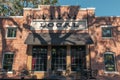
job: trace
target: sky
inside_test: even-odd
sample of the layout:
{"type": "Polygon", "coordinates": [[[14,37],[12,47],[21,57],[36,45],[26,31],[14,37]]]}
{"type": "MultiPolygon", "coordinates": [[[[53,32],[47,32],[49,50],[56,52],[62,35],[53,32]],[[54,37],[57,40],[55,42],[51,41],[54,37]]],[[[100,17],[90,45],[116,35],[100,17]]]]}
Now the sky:
{"type": "Polygon", "coordinates": [[[80,5],[81,8],[92,8],[90,7],[95,8],[95,15],[98,16],[120,16],[120,0],[59,0],[60,5],[80,5]]]}

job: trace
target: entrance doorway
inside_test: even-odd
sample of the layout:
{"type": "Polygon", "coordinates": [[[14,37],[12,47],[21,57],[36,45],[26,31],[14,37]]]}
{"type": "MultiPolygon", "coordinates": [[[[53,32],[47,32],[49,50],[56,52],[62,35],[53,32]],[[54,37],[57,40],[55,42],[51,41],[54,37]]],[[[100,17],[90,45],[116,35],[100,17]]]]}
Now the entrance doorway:
{"type": "MultiPolygon", "coordinates": [[[[67,70],[68,63],[66,62],[70,62],[70,65],[71,71],[76,71],[83,68],[84,70],[86,67],[86,46],[84,45],[81,45],[77,46],[70,46],[70,49],[66,48],[69,46],[51,46],[51,54],[50,58],[51,56],[50,62],[51,60],[51,68],[52,71],[58,69],[67,70]],[[70,52],[69,54],[67,53],[70,52]]],[[[33,46],[32,51],[32,70],[39,71],[47,71],[47,68],[50,67],[50,66],[47,65],[47,62],[49,62],[48,59],[48,46],[33,46]]]]}
{"type": "Polygon", "coordinates": [[[76,71],[81,69],[85,69],[86,67],[86,46],[71,46],[71,71],[76,71]]]}
{"type": "Polygon", "coordinates": [[[67,51],[67,47],[65,46],[52,46],[51,52],[51,56],[52,60],[51,61],[51,69],[54,70],[59,69],[66,70],[66,61],[67,51]]]}
{"type": "Polygon", "coordinates": [[[67,65],[67,56],[70,56],[71,59],[69,60],[71,63],[71,71],[77,71],[79,69],[83,69],[81,68],[85,69],[86,67],[86,46],[84,45],[80,45],[78,46],[70,46],[70,55],[67,54],[67,46],[52,46],[51,51],[51,70],[62,69],[62,70],[66,70],[66,65],[67,67],[66,63],[67,65]]]}

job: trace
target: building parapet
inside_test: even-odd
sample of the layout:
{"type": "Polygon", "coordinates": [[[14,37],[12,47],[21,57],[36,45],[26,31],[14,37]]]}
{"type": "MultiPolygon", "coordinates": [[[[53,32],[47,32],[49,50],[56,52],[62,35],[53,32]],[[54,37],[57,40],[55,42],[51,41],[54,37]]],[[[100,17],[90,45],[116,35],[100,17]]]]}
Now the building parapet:
{"type": "Polygon", "coordinates": [[[120,18],[120,16],[94,16],[97,18],[120,18]]]}
{"type": "Polygon", "coordinates": [[[23,8],[23,10],[42,10],[39,8],[23,8]]]}
{"type": "Polygon", "coordinates": [[[23,18],[23,16],[0,16],[0,18],[23,18]]]}
{"type": "Polygon", "coordinates": [[[87,8],[80,8],[80,10],[95,10],[95,8],[94,7],[91,7],[87,8]]]}

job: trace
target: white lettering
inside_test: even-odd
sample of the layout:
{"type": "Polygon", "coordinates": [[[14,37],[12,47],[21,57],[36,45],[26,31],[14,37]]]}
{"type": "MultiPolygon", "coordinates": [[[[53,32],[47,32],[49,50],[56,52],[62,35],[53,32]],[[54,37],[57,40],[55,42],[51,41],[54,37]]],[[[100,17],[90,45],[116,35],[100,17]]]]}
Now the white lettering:
{"type": "Polygon", "coordinates": [[[32,21],[31,24],[31,30],[42,30],[40,29],[45,30],[60,30],[58,29],[63,30],[71,30],[69,29],[75,30],[79,30],[87,28],[86,27],[86,20],[78,20],[76,21],[32,21]],[[39,26],[39,27],[38,28],[38,26],[39,26]]]}

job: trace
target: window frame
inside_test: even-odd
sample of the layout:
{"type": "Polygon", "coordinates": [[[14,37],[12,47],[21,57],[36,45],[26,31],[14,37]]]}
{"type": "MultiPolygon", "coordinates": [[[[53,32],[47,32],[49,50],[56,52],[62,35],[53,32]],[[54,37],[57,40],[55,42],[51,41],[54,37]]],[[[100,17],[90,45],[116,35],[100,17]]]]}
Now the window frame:
{"type": "Polygon", "coordinates": [[[101,26],[101,35],[103,39],[107,39],[106,38],[108,39],[113,37],[113,33],[112,28],[114,26],[110,25],[103,25],[105,26],[101,26]],[[110,35],[112,35],[110,37],[104,36],[103,35],[103,28],[110,28],[110,33],[111,31],[110,35]]]}
{"type": "Polygon", "coordinates": [[[116,61],[115,57],[115,53],[114,52],[106,51],[108,52],[104,52],[104,69],[105,73],[116,73],[117,71],[116,61]],[[106,67],[105,62],[105,54],[112,54],[114,59],[114,64],[115,70],[114,71],[110,71],[106,70],[105,65],[106,67]]]}
{"type": "MultiPolygon", "coordinates": [[[[47,67],[46,67],[46,70],[34,70],[36,68],[34,67],[34,69],[32,69],[33,68],[33,58],[34,58],[33,55],[34,53],[33,53],[33,48],[37,47],[38,48],[39,47],[39,50],[41,48],[43,49],[43,48],[45,49],[46,48],[47,49],[47,53],[46,53],[46,66],[47,66],[47,57],[48,57],[48,46],[39,46],[39,45],[35,45],[32,47],[32,61],[31,61],[31,69],[34,70],[35,72],[46,72],[47,71],[47,67]]],[[[35,63],[34,66],[36,65],[35,63]]],[[[39,64],[40,66],[41,64],[39,64]]],[[[37,62],[34,62],[37,63],[37,62]]],[[[45,66],[43,65],[43,66],[45,66]]],[[[38,64],[37,64],[38,65],[38,64]]]]}
{"type": "Polygon", "coordinates": [[[17,26],[8,26],[7,24],[6,29],[6,39],[16,39],[17,35],[17,26]],[[16,29],[16,36],[14,37],[8,37],[8,29],[16,29]]]}
{"type": "MultiPolygon", "coordinates": [[[[13,54],[13,58],[12,67],[13,70],[13,67],[14,57],[14,53],[12,52],[5,52],[3,53],[2,64],[2,69],[4,66],[3,67],[4,63],[5,54],[13,54]]],[[[12,70],[10,71],[8,71],[8,73],[12,73],[12,70]]]]}
{"type": "MultiPolygon", "coordinates": [[[[81,56],[84,56],[85,60],[85,64],[84,62],[85,65],[82,64],[83,68],[82,66],[83,69],[87,68],[86,63],[86,56],[83,55],[86,55],[87,51],[86,45],[72,45],[70,48],[70,53],[71,57],[70,55],[71,61],[71,71],[73,72],[77,72],[77,70],[72,70],[72,47],[79,48],[81,47],[82,48],[86,50],[82,51],[82,50],[79,52],[84,52],[86,54],[79,54],[80,56],[79,55],[79,59],[81,59],[80,55],[81,56]]],[[[83,57],[82,60],[84,60],[83,57]]],[[[79,63],[78,65],[80,65],[79,63]]],[[[77,57],[78,57],[78,56],[77,55],[77,57]]]]}
{"type": "MultiPolygon", "coordinates": [[[[53,46],[51,47],[51,70],[57,70],[53,68],[53,69],[52,69],[52,65],[54,65],[56,61],[57,62],[58,61],[59,63],[56,64],[56,66],[53,66],[53,67],[57,67],[57,69],[59,69],[59,67],[58,66],[60,66],[61,65],[63,67],[65,66],[65,69],[62,69],[62,71],[65,71],[67,68],[66,67],[67,66],[67,60],[66,59],[67,59],[67,46],[64,45],[64,46],[53,46]],[[62,56],[60,56],[59,58],[57,57],[57,59],[53,58],[52,50],[54,48],[56,49],[56,55],[58,55],[61,54],[62,56]],[[65,53],[62,53],[62,54],[61,53],[59,53],[59,51],[60,49],[64,49],[65,53]],[[61,64],[62,61],[63,59],[63,62],[64,62],[65,59],[65,64],[63,63],[61,64]],[[55,60],[55,62],[52,62],[52,59],[55,60]],[[59,62],[60,60],[61,62],[59,62]],[[63,55],[63,54],[65,54],[63,55]],[[52,63],[54,63],[52,64],[52,63]]],[[[60,69],[61,69],[61,68],[60,69]]]]}

